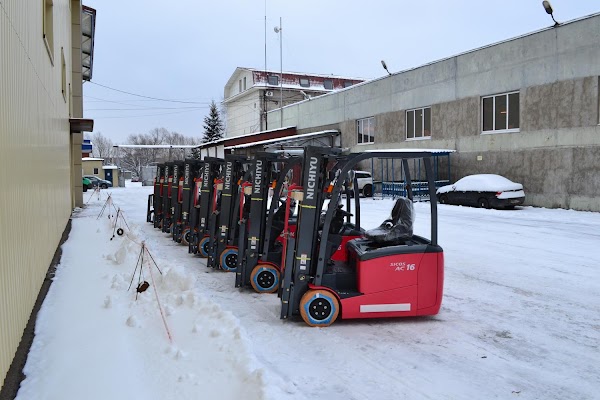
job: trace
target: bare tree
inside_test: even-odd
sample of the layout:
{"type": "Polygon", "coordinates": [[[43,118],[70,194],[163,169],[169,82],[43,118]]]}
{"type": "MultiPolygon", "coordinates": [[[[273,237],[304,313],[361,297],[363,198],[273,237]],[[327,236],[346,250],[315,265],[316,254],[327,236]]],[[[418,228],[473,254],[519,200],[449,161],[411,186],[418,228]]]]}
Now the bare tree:
{"type": "MultiPolygon", "coordinates": [[[[169,149],[145,148],[121,148],[121,165],[125,168],[140,175],[142,167],[153,163],[166,161],[169,159],[184,159],[188,153],[183,149],[172,149],[170,152],[169,149]]],[[[199,144],[201,139],[188,137],[176,132],[170,132],[164,128],[156,128],[151,130],[148,134],[132,134],[127,139],[127,144],[144,145],[158,145],[165,144],[176,145],[199,144]]]]}
{"type": "Polygon", "coordinates": [[[92,152],[94,157],[104,158],[104,164],[109,163],[114,155],[113,142],[108,138],[104,136],[101,132],[96,132],[98,133],[93,134],[91,139],[92,143],[92,152]]]}

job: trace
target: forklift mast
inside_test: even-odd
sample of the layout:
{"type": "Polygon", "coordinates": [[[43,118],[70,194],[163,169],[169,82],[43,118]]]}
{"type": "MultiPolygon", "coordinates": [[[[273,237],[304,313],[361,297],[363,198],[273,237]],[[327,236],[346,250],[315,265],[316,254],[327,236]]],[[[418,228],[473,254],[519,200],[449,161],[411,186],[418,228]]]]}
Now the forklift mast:
{"type": "Polygon", "coordinates": [[[154,228],[158,228],[158,226],[162,217],[162,194],[163,192],[162,187],[164,176],[164,164],[157,164],[156,170],[156,174],[154,182],[154,190],[152,198],[152,212],[149,205],[148,215],[147,222],[153,222],[154,228]],[[154,214],[151,221],[150,216],[151,212],[154,214]]]}
{"type": "MultiPolygon", "coordinates": [[[[265,230],[264,240],[263,243],[267,246],[272,240],[271,236],[272,232],[271,228],[275,215],[276,209],[280,206],[279,201],[282,192],[283,186],[286,182],[286,178],[290,172],[302,167],[304,157],[300,156],[293,156],[286,159],[277,179],[273,192],[273,197],[268,211],[268,215],[265,230]]],[[[268,261],[268,251],[262,251],[261,261],[268,261]]]]}
{"type": "Polygon", "coordinates": [[[181,223],[177,233],[176,241],[180,242],[182,238],[181,236],[184,230],[189,229],[192,214],[196,216],[196,209],[193,205],[194,201],[193,201],[195,185],[195,179],[197,176],[201,163],[199,160],[191,159],[186,159],[184,163],[181,202],[181,223]]]}
{"type": "Polygon", "coordinates": [[[218,227],[215,223],[215,232],[209,232],[211,242],[209,244],[211,251],[207,265],[216,268],[220,267],[218,258],[222,251],[233,241],[237,231],[239,216],[239,197],[239,186],[246,173],[250,165],[247,157],[242,155],[226,155],[222,172],[223,178],[223,188],[221,193],[220,208],[218,218],[218,227]]]}
{"type": "Polygon", "coordinates": [[[178,160],[173,163],[173,177],[171,205],[172,225],[171,233],[173,240],[176,240],[180,231],[181,224],[182,204],[182,197],[184,166],[184,161],[178,160]]]}
{"type": "Polygon", "coordinates": [[[162,208],[163,212],[162,225],[161,232],[168,232],[171,221],[171,203],[170,205],[171,197],[171,189],[173,177],[172,175],[173,169],[173,162],[166,162],[165,165],[163,187],[163,193],[162,200],[163,198],[162,208]]]}
{"type": "Polygon", "coordinates": [[[252,168],[252,186],[250,198],[250,223],[246,233],[245,224],[239,232],[238,253],[235,288],[250,285],[250,273],[260,259],[267,244],[265,240],[264,241],[267,216],[266,217],[269,192],[274,173],[273,168],[275,163],[281,162],[285,163],[289,159],[280,157],[277,153],[261,152],[256,154],[252,168]]]}
{"type": "Polygon", "coordinates": [[[281,299],[282,303],[281,318],[286,318],[291,315],[297,310],[300,298],[307,289],[311,272],[316,261],[313,252],[317,245],[320,217],[325,195],[324,191],[328,179],[327,168],[328,164],[339,156],[341,150],[312,146],[306,146],[302,180],[303,195],[300,204],[295,240],[291,240],[295,248],[290,248],[286,262],[293,259],[293,263],[286,266],[282,284],[281,299]]]}
{"type": "Polygon", "coordinates": [[[203,159],[204,163],[204,167],[202,170],[202,177],[200,201],[199,205],[197,231],[194,232],[192,240],[190,243],[191,252],[197,253],[200,240],[206,233],[208,226],[208,220],[212,209],[212,205],[214,186],[214,179],[218,177],[220,172],[223,161],[222,159],[213,157],[206,157],[203,159]]]}
{"type": "Polygon", "coordinates": [[[189,214],[188,214],[189,240],[188,239],[189,253],[193,252],[193,247],[199,222],[201,189],[203,172],[205,167],[204,161],[196,160],[191,160],[190,164],[190,178],[187,185],[190,189],[189,191],[184,190],[184,197],[188,191],[188,194],[189,214]]]}

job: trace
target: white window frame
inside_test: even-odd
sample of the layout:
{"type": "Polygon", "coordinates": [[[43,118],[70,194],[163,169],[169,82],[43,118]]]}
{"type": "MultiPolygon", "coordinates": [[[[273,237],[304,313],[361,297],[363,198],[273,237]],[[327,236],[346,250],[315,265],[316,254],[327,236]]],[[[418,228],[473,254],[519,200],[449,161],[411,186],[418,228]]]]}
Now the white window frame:
{"type": "Polygon", "coordinates": [[[356,124],[357,144],[360,145],[367,145],[375,143],[375,117],[369,117],[365,118],[356,120],[356,124]],[[372,127],[372,135],[369,135],[369,133],[365,134],[365,123],[368,131],[372,127]],[[367,138],[371,137],[374,139],[371,141],[364,141],[365,135],[367,138]],[[361,135],[361,139],[363,139],[360,143],[358,140],[358,135],[361,135]]]}
{"type": "Polygon", "coordinates": [[[520,106],[519,109],[519,128],[496,129],[496,97],[506,96],[506,105],[507,113],[506,117],[507,125],[508,126],[510,115],[510,95],[515,93],[519,95],[519,106],[521,102],[520,95],[520,91],[509,91],[511,92],[500,93],[492,95],[486,96],[482,96],[481,99],[480,114],[481,112],[480,124],[481,134],[484,135],[488,134],[507,133],[515,133],[520,132],[520,124],[521,120],[520,115],[520,106]],[[493,98],[492,120],[492,124],[495,129],[486,131],[484,129],[484,100],[489,98],[493,98]]]}
{"type": "Polygon", "coordinates": [[[432,135],[431,128],[432,125],[431,120],[431,106],[427,107],[423,107],[407,110],[405,113],[405,138],[407,141],[420,140],[430,140],[432,135]],[[409,138],[408,135],[408,123],[409,113],[413,113],[420,110],[422,112],[421,125],[421,136],[417,137],[416,134],[416,117],[413,126],[413,137],[409,138]],[[428,109],[430,118],[429,122],[430,132],[428,136],[425,136],[425,110],[428,109]]]}
{"type": "Polygon", "coordinates": [[[299,79],[299,85],[302,87],[310,87],[310,79],[307,77],[302,77],[300,78],[299,79]],[[304,82],[306,83],[303,83],[304,82]]]}

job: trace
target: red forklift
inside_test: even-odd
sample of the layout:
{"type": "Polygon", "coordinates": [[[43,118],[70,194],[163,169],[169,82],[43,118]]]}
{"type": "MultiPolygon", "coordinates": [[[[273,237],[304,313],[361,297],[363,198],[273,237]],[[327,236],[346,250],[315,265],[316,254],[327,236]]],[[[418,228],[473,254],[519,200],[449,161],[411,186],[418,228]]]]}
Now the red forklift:
{"type": "MultiPolygon", "coordinates": [[[[338,155],[329,153],[327,149],[309,146],[305,150],[302,188],[291,195],[301,202],[296,237],[288,237],[288,249],[281,292],[281,318],[286,319],[298,314],[310,326],[324,327],[330,325],[339,317],[344,319],[421,316],[438,314],[442,302],[444,268],[443,251],[437,242],[437,213],[436,192],[430,152],[414,150],[373,151],[349,155],[341,159],[338,155]],[[332,260],[332,256],[342,243],[342,237],[348,229],[364,232],[349,221],[351,214],[337,203],[347,183],[346,177],[358,168],[358,163],[372,159],[396,159],[401,161],[408,196],[396,200],[390,216],[379,227],[366,231],[358,238],[349,240],[346,245],[347,256],[345,261],[332,260]],[[430,239],[413,234],[414,214],[409,163],[410,159],[421,159],[426,172],[431,214],[430,239]],[[323,212],[324,199],[329,191],[331,199],[327,211],[323,212]],[[334,170],[326,169],[333,159],[339,160],[334,170]]],[[[356,207],[358,218],[361,207],[356,207]]],[[[355,202],[360,202],[359,196],[355,196],[355,202]]]]}
{"type": "Polygon", "coordinates": [[[241,218],[237,247],[230,247],[230,254],[237,253],[237,259],[235,287],[241,287],[252,286],[256,291],[270,293],[277,290],[279,284],[278,277],[272,277],[266,273],[261,275],[262,286],[253,281],[254,269],[259,264],[265,268],[276,268],[281,262],[281,247],[274,244],[282,231],[283,223],[283,213],[274,211],[280,208],[280,194],[294,168],[302,164],[302,157],[292,156],[294,157],[284,156],[273,153],[264,152],[256,155],[252,172],[252,186],[242,185],[251,193],[244,197],[240,197],[240,202],[246,202],[239,207],[247,207],[249,218],[241,218]],[[273,189],[270,206],[269,203],[269,193],[273,189]]]}
{"type": "Polygon", "coordinates": [[[154,228],[158,228],[160,222],[162,218],[162,200],[164,176],[164,164],[157,164],[156,171],[156,175],[154,181],[154,192],[148,196],[147,213],[147,222],[153,223],[154,228]]]}
{"type": "Polygon", "coordinates": [[[166,162],[164,170],[163,192],[162,199],[162,209],[163,213],[161,221],[159,225],[160,230],[165,233],[169,232],[171,220],[171,191],[173,184],[173,162],[166,162]]]}
{"type": "Polygon", "coordinates": [[[249,179],[250,171],[253,162],[249,160],[247,156],[239,155],[226,155],[222,175],[222,189],[220,195],[220,199],[217,203],[217,208],[213,213],[209,222],[209,255],[207,263],[207,267],[218,268],[230,272],[235,272],[237,265],[237,249],[233,250],[238,236],[239,222],[241,218],[240,209],[240,204],[241,184],[249,179]]]}
{"type": "Polygon", "coordinates": [[[178,224],[181,224],[181,219],[183,208],[182,196],[184,168],[184,161],[177,160],[172,163],[172,183],[169,194],[170,194],[170,218],[168,231],[171,235],[172,239],[175,240],[176,236],[176,228],[178,224]]]}
{"type": "Polygon", "coordinates": [[[207,233],[209,218],[213,210],[215,202],[215,181],[220,176],[220,172],[223,165],[223,159],[212,157],[205,157],[203,160],[203,168],[201,169],[200,198],[196,202],[196,206],[198,215],[196,221],[191,221],[190,227],[191,239],[189,246],[189,252],[200,255],[203,258],[208,258],[208,253],[209,237],[207,233]]]}
{"type": "Polygon", "coordinates": [[[199,185],[196,184],[199,178],[199,170],[202,164],[201,160],[191,159],[186,159],[183,163],[183,175],[180,179],[177,194],[177,209],[175,213],[177,216],[173,229],[173,240],[184,245],[189,245],[190,235],[190,220],[197,215],[195,206],[193,207],[195,199],[199,198],[199,185]]]}

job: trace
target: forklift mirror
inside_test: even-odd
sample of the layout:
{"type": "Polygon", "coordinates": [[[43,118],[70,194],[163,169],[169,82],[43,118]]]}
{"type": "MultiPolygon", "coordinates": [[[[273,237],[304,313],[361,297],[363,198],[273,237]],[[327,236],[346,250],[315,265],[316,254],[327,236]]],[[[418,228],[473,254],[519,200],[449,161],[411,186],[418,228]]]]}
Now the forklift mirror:
{"type": "Polygon", "coordinates": [[[303,201],[304,193],[303,191],[297,190],[293,190],[291,193],[291,198],[294,200],[299,201],[303,201]]]}

